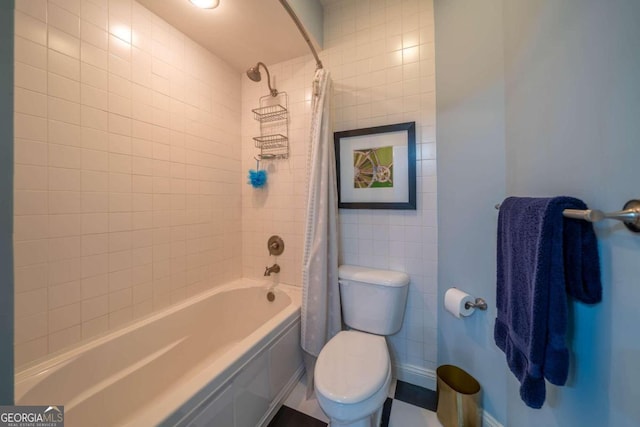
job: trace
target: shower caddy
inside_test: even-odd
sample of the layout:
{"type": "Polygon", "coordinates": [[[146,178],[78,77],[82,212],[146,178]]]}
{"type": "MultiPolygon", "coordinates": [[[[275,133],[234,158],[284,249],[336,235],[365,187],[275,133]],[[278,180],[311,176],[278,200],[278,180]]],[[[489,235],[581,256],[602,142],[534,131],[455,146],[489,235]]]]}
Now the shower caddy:
{"type": "Polygon", "coordinates": [[[286,92],[277,92],[277,96],[267,95],[260,98],[259,103],[259,107],[251,110],[254,114],[254,119],[260,123],[260,136],[254,137],[255,147],[260,149],[260,153],[256,158],[258,160],[285,159],[289,158],[289,148],[288,129],[289,125],[288,96],[286,92]]]}

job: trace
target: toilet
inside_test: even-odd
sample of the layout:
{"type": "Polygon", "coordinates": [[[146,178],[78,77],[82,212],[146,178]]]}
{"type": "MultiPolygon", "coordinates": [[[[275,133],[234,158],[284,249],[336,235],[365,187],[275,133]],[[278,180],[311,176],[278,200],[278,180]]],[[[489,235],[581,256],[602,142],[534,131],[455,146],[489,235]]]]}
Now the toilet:
{"type": "Polygon", "coordinates": [[[391,379],[391,367],[389,353],[385,337],[400,331],[405,310],[409,280],[407,273],[347,265],[341,265],[339,269],[339,282],[343,321],[350,329],[338,333],[322,348],[317,360],[314,373],[314,386],[319,405],[330,419],[330,427],[377,427],[380,423],[383,405],[387,397],[391,379]]]}

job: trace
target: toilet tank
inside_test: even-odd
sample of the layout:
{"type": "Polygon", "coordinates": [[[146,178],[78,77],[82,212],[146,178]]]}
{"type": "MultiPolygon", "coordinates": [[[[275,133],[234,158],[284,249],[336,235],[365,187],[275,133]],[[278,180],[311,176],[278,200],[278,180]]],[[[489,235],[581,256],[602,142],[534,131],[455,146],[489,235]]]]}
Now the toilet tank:
{"type": "Polygon", "coordinates": [[[409,280],[409,276],[403,272],[375,269],[350,265],[341,265],[339,269],[339,281],[343,319],[346,325],[354,329],[379,335],[390,335],[399,331],[401,327],[405,310],[409,280]]]}

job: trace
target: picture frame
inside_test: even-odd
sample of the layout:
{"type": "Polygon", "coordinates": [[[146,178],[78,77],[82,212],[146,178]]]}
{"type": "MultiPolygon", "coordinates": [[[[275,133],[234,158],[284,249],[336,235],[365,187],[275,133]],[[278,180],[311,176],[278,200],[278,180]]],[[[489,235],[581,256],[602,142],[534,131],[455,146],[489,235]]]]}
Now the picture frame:
{"type": "Polygon", "coordinates": [[[334,134],[338,195],[338,207],[345,209],[385,209],[416,210],[416,160],[415,121],[336,132],[334,134]]]}

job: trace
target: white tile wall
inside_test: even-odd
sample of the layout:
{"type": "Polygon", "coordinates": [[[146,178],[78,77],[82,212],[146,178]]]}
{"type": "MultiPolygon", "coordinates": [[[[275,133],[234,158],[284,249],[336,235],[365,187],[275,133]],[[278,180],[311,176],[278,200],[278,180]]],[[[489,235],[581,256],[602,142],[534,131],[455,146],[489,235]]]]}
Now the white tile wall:
{"type": "MultiPolygon", "coordinates": [[[[334,0],[325,6],[325,46],[320,55],[334,82],[333,107],[334,130],[339,131],[415,120],[417,127],[417,211],[340,210],[341,262],[406,271],[411,277],[408,305],[402,330],[389,339],[396,363],[426,369],[436,369],[437,285],[436,153],[435,132],[435,87],[433,5],[431,0],[334,0]]],[[[303,244],[307,144],[309,131],[311,86],[315,64],[310,55],[294,60],[268,66],[278,89],[289,93],[291,117],[290,142],[292,155],[288,161],[263,162],[269,174],[267,188],[257,190],[243,183],[243,276],[257,277],[275,260],[267,255],[266,240],[272,234],[280,234],[286,242],[285,253],[277,260],[283,269],[277,280],[292,284],[301,284],[301,255],[303,244]]],[[[255,166],[252,136],[258,135],[259,125],[251,116],[251,109],[258,106],[259,97],[268,93],[266,85],[242,78],[242,173],[255,166]]]]}
{"type": "Polygon", "coordinates": [[[248,277],[262,277],[266,266],[276,262],[282,267],[279,275],[274,275],[273,280],[291,284],[300,284],[303,243],[306,179],[306,167],[311,104],[311,83],[315,69],[314,64],[305,57],[269,66],[270,74],[275,77],[275,85],[278,90],[287,94],[290,121],[289,128],[290,153],[288,160],[276,160],[260,162],[260,169],[267,169],[267,186],[260,189],[254,189],[247,181],[248,170],[257,168],[254,156],[260,152],[255,148],[252,137],[260,135],[260,125],[253,117],[252,109],[258,107],[260,97],[269,93],[265,82],[256,83],[244,77],[242,81],[242,152],[244,180],[242,189],[243,211],[242,215],[243,243],[243,276],[248,277]],[[285,252],[277,258],[269,256],[267,246],[268,237],[275,234],[281,236],[285,242],[285,252]]]}
{"type": "Polygon", "coordinates": [[[330,3],[325,9],[325,60],[335,79],[334,127],[336,131],[411,121],[416,121],[417,165],[417,211],[340,210],[342,262],[408,272],[411,278],[407,309],[401,332],[389,338],[395,363],[435,370],[437,349],[437,253],[435,111],[435,81],[433,19],[433,3],[428,0],[346,0],[330,3]]]}
{"type": "Polygon", "coordinates": [[[241,275],[241,223],[240,118],[241,93],[238,73],[132,0],[16,0],[15,21],[15,178],[16,362],[18,366],[146,314],[205,289],[241,275]]]}
{"type": "MultiPolygon", "coordinates": [[[[313,62],[309,56],[269,66],[278,88],[289,93],[291,157],[286,161],[262,162],[269,174],[267,189],[256,190],[246,184],[247,170],[255,167],[253,137],[260,131],[250,112],[268,90],[236,73],[135,2],[91,0],[68,2],[18,0],[16,6],[16,158],[15,244],[16,258],[16,354],[18,366],[86,337],[90,337],[205,288],[237,276],[258,277],[275,260],[267,255],[266,240],[272,234],[280,234],[286,241],[286,251],[277,261],[283,268],[276,280],[299,285],[302,247],[313,62]],[[242,228],[242,244],[236,239],[242,228]]],[[[390,339],[397,362],[434,370],[436,350],[436,190],[433,37],[433,14],[431,1],[405,0],[336,0],[325,7],[325,49],[321,55],[334,80],[334,131],[415,120],[418,127],[418,211],[340,211],[342,262],[408,271],[412,278],[409,303],[402,331],[390,339]]]]}

